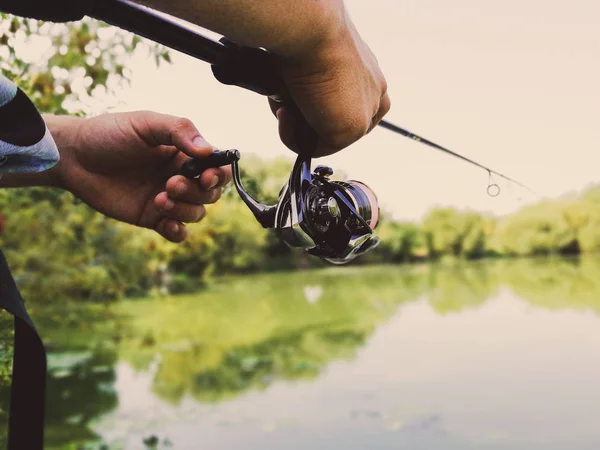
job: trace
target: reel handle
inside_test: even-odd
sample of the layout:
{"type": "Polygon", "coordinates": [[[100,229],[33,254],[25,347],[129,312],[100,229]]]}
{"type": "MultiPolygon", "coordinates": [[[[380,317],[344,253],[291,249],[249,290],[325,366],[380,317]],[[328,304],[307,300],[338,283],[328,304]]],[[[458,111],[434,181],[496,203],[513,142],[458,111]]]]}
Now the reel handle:
{"type": "Polygon", "coordinates": [[[225,166],[239,160],[241,156],[239,150],[230,150],[222,151],[216,150],[212,154],[205,158],[189,158],[182,166],[179,172],[187,178],[194,178],[199,176],[206,170],[210,168],[215,168],[225,166]]]}

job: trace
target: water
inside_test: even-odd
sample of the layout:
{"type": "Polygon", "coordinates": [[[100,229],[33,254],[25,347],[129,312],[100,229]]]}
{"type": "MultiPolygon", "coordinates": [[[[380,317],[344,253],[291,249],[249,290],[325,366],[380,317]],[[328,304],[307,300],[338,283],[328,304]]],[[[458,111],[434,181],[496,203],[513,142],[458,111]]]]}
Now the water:
{"type": "Polygon", "coordinates": [[[412,267],[335,268],[322,271],[229,278],[199,295],[122,302],[109,308],[61,306],[33,311],[50,352],[47,439],[49,449],[99,448],[102,442],[115,449],[169,448],[186,450],[283,449],[472,449],[579,450],[600,448],[600,280],[600,259],[528,261],[467,264],[452,268],[412,267]]]}

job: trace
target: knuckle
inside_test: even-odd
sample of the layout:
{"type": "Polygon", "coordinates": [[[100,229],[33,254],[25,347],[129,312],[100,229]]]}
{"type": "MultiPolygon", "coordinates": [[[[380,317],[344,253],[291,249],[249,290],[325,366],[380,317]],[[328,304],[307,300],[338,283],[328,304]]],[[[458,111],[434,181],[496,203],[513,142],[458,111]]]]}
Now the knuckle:
{"type": "Polygon", "coordinates": [[[380,91],[382,96],[386,94],[388,90],[388,84],[386,78],[382,75],[380,79],[380,91]]]}
{"type": "Polygon", "coordinates": [[[345,125],[341,127],[335,132],[330,140],[330,144],[336,148],[342,149],[352,144],[360,139],[368,132],[371,122],[371,118],[366,116],[362,116],[357,118],[347,121],[345,125]]]}
{"type": "Polygon", "coordinates": [[[196,217],[195,222],[199,222],[204,219],[205,215],[206,215],[206,211],[205,207],[201,205],[197,209],[196,217]]]}
{"type": "Polygon", "coordinates": [[[180,133],[194,128],[194,126],[191,120],[187,118],[183,117],[180,117],[175,120],[173,130],[174,133],[180,133]]]}
{"type": "Polygon", "coordinates": [[[206,193],[205,194],[202,199],[201,204],[214,204],[220,199],[221,193],[220,187],[215,189],[211,190],[206,193]]]}
{"type": "Polygon", "coordinates": [[[384,115],[388,113],[390,111],[392,103],[390,98],[388,97],[390,96],[386,96],[384,107],[383,106],[384,111],[384,115]]]}

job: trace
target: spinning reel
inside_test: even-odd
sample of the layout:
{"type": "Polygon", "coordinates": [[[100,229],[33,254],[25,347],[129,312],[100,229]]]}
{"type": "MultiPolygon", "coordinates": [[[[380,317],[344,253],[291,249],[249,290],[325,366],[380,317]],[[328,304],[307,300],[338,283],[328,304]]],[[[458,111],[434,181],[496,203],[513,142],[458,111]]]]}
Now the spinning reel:
{"type": "Polygon", "coordinates": [[[335,264],[344,264],[374,248],[380,243],[374,231],[378,223],[380,212],[376,196],[369,187],[359,181],[334,181],[329,178],[333,175],[333,169],[319,164],[311,173],[311,158],[299,154],[287,183],[282,188],[276,205],[264,205],[258,201],[244,189],[241,180],[238,162],[241,157],[239,150],[216,151],[207,158],[201,159],[190,158],[182,167],[182,174],[191,179],[201,174],[204,170],[231,164],[234,184],[239,195],[262,226],[268,229],[274,229],[280,239],[292,248],[300,248],[313,255],[335,264]]]}

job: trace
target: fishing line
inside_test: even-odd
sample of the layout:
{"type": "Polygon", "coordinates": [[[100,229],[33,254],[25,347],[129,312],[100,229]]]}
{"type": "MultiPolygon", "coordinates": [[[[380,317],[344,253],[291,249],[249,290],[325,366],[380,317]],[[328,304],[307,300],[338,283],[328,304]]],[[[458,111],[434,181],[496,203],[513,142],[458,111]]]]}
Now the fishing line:
{"type": "Polygon", "coordinates": [[[457,153],[441,146],[433,142],[407,130],[385,120],[381,120],[379,126],[408,138],[424,144],[478,167],[488,172],[489,176],[488,181],[487,194],[493,197],[497,197],[500,193],[500,186],[493,180],[492,173],[508,181],[516,184],[537,195],[540,195],[529,187],[507,176],[457,153]]]}
{"type": "Polygon", "coordinates": [[[487,192],[489,196],[493,197],[497,197],[500,193],[500,191],[501,191],[499,186],[494,179],[491,171],[488,171],[488,183],[487,192]]]}

